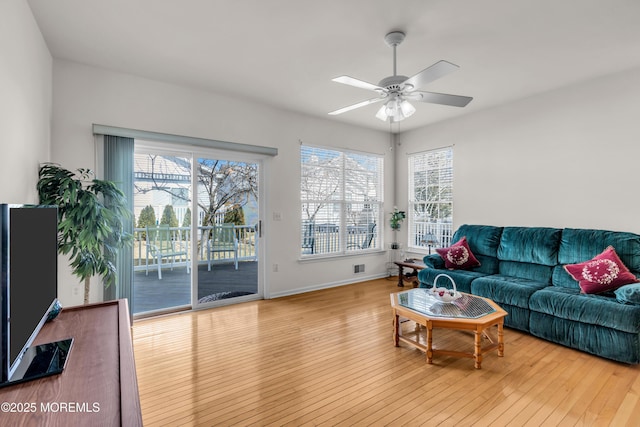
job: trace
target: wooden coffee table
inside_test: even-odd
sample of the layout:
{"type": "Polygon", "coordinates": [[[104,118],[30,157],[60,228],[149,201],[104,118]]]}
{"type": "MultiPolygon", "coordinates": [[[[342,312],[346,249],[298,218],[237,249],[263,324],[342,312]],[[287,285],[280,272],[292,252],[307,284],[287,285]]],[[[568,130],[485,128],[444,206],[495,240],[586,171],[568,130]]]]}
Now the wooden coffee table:
{"type": "Polygon", "coordinates": [[[428,289],[420,288],[391,294],[391,304],[393,311],[394,345],[399,346],[400,341],[425,351],[427,363],[432,363],[434,355],[443,355],[474,358],[474,367],[480,370],[483,356],[488,351],[496,349],[499,357],[504,355],[503,323],[507,312],[490,299],[462,293],[462,297],[452,303],[441,303],[431,296],[428,289]],[[464,352],[432,348],[433,328],[440,328],[467,331],[472,331],[474,335],[474,341],[473,352],[464,352]],[[403,335],[400,326],[400,317],[414,321],[417,326],[414,339],[403,335]],[[419,342],[420,335],[419,324],[426,328],[426,345],[419,342]],[[482,347],[482,336],[488,338],[489,344],[482,347]],[[497,330],[497,338],[492,332],[494,326],[497,330]]]}

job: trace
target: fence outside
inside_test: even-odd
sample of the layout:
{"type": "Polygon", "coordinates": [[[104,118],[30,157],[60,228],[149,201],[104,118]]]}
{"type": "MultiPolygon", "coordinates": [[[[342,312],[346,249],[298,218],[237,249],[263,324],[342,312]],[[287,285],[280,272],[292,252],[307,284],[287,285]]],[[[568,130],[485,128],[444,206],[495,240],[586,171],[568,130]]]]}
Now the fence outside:
{"type": "MultiPolygon", "coordinates": [[[[312,229],[310,239],[304,239],[311,242],[306,254],[326,254],[340,252],[341,234],[337,225],[327,224],[319,224],[312,229]]],[[[410,246],[417,247],[427,247],[426,238],[430,235],[435,236],[437,243],[432,247],[450,247],[453,232],[451,223],[441,223],[413,222],[415,241],[411,242],[410,246]]],[[[180,254],[170,259],[161,258],[162,263],[168,266],[172,260],[174,266],[184,266],[191,260],[191,227],[169,227],[170,239],[174,248],[174,252],[180,254]]],[[[149,240],[146,228],[134,228],[134,271],[157,268],[157,258],[150,255],[149,240]]],[[[238,261],[257,261],[258,236],[255,227],[246,225],[240,226],[235,225],[234,231],[238,240],[238,261]]],[[[375,228],[372,234],[366,226],[349,226],[345,236],[347,249],[377,248],[378,232],[375,228]]],[[[198,264],[207,263],[206,242],[202,236],[209,230],[213,230],[216,226],[203,227],[199,226],[196,243],[198,264]]],[[[233,258],[228,253],[220,252],[213,255],[213,262],[232,262],[233,258]]]]}
{"type": "Polygon", "coordinates": [[[414,233],[413,232],[414,241],[410,242],[410,246],[417,247],[429,247],[428,239],[429,235],[435,237],[436,244],[431,244],[431,247],[450,247],[453,231],[453,227],[451,223],[413,221],[414,233]]]}
{"type": "Polygon", "coordinates": [[[338,225],[334,224],[318,224],[306,223],[303,227],[303,241],[302,250],[303,254],[327,254],[341,252],[341,240],[344,239],[346,250],[377,248],[378,234],[376,224],[354,225],[347,226],[345,237],[342,236],[338,225]]]}
{"type": "MultiPolygon", "coordinates": [[[[152,251],[150,240],[155,237],[148,234],[157,233],[157,229],[150,226],[148,233],[146,228],[134,228],[134,241],[133,245],[134,271],[157,268],[158,258],[151,256],[152,251]]],[[[163,265],[186,266],[191,258],[191,227],[168,227],[168,238],[173,248],[173,252],[179,255],[160,259],[163,265]]],[[[234,227],[234,231],[238,240],[238,261],[257,261],[257,255],[258,235],[254,226],[226,224],[234,227]]],[[[213,230],[216,226],[200,227],[198,229],[197,241],[197,256],[198,264],[207,264],[206,243],[202,237],[209,230],[213,230]]],[[[235,260],[228,253],[220,252],[212,256],[213,262],[231,262],[235,260]]]]}
{"type": "MultiPolygon", "coordinates": [[[[341,251],[340,243],[342,238],[346,239],[346,250],[357,249],[377,248],[378,231],[375,227],[371,233],[367,225],[353,226],[348,226],[345,237],[340,234],[339,226],[335,224],[314,224],[309,222],[302,225],[302,251],[303,255],[337,253],[341,251]]],[[[435,238],[436,243],[431,243],[431,247],[450,247],[453,230],[451,223],[414,222],[414,241],[409,243],[409,247],[429,247],[429,237],[435,238]]]]}

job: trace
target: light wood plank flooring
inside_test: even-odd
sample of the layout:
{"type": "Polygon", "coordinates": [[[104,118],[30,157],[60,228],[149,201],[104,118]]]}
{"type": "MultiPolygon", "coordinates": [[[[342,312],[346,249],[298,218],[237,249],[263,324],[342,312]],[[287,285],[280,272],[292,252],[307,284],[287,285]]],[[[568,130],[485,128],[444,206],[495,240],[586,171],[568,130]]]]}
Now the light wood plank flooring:
{"type": "MultiPolygon", "coordinates": [[[[505,357],[499,358],[494,351],[484,357],[481,370],[474,369],[472,359],[436,356],[433,365],[426,364],[424,352],[406,346],[394,347],[392,340],[392,319],[389,294],[400,290],[394,278],[366,282],[287,297],[136,321],[133,327],[134,346],[144,426],[289,425],[332,425],[519,426],[640,426],[640,366],[628,366],[559,346],[505,327],[505,357]]],[[[434,347],[472,349],[473,337],[463,332],[434,330],[434,347]]]]}

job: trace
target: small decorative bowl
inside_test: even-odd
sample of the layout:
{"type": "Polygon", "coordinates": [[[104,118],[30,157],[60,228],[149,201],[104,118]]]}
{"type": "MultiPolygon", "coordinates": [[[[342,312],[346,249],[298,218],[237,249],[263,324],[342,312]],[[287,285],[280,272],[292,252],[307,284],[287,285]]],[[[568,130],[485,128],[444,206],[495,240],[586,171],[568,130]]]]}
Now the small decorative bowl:
{"type": "Polygon", "coordinates": [[[450,303],[463,296],[457,291],[455,281],[449,276],[445,274],[440,274],[435,277],[434,281],[433,286],[429,291],[434,298],[440,302],[446,303],[450,303]],[[448,278],[451,282],[453,286],[453,289],[449,289],[444,287],[437,287],[437,280],[442,276],[448,278]]]}

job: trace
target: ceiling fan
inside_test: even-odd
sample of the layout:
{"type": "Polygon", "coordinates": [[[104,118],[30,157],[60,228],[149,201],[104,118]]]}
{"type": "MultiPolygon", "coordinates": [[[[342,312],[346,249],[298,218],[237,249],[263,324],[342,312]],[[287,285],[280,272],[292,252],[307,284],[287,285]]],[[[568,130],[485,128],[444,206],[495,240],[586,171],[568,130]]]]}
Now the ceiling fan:
{"type": "Polygon", "coordinates": [[[405,33],[398,31],[394,31],[387,34],[384,39],[387,45],[393,48],[393,76],[385,77],[376,85],[345,75],[334,78],[332,81],[374,91],[378,93],[376,97],[327,113],[331,115],[336,115],[374,103],[386,101],[384,105],[377,112],[376,117],[384,121],[388,119],[393,122],[401,121],[415,113],[415,107],[408,102],[409,100],[430,103],[460,107],[466,106],[473,98],[464,96],[436,93],[417,90],[427,84],[456,70],[459,66],[443,60],[434,64],[411,77],[396,74],[396,48],[405,39],[405,33]]]}

